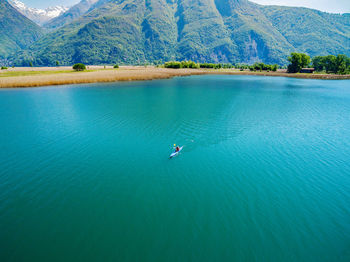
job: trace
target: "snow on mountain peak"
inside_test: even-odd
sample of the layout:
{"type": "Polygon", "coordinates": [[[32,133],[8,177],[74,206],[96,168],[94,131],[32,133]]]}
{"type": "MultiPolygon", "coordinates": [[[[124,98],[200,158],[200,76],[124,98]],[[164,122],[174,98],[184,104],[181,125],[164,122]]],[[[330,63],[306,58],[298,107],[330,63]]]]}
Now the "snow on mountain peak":
{"type": "Polygon", "coordinates": [[[59,6],[49,7],[45,9],[41,9],[28,7],[22,2],[18,0],[10,0],[9,3],[21,13],[28,18],[40,25],[42,25],[51,19],[56,17],[60,15],[69,9],[69,7],[59,6]]]}

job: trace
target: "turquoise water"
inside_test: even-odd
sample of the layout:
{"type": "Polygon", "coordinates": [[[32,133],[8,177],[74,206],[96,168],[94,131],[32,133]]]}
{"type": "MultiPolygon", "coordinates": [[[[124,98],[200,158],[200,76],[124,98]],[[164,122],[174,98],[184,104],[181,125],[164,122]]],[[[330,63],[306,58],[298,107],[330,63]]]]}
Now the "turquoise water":
{"type": "Polygon", "coordinates": [[[0,91],[0,261],[350,261],[350,81],[329,81],[247,76],[194,76],[167,80],[4,90],[0,91]],[[172,160],[168,159],[174,143],[185,146],[182,153],[172,160]]]}

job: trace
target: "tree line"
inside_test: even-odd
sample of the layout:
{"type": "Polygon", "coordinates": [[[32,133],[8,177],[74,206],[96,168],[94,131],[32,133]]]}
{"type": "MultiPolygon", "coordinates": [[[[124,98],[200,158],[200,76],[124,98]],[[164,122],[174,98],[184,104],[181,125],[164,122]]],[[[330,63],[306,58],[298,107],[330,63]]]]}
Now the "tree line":
{"type": "Polygon", "coordinates": [[[329,74],[350,74],[350,58],[345,55],[340,54],[336,56],[332,55],[324,56],[317,56],[311,59],[307,54],[299,53],[291,53],[287,60],[291,63],[288,66],[288,73],[297,73],[301,72],[302,68],[306,68],[313,67],[316,72],[325,72],[329,74]]]}
{"type": "Polygon", "coordinates": [[[350,58],[345,55],[339,55],[335,56],[333,55],[330,55],[326,56],[317,56],[312,59],[312,64],[316,71],[325,71],[326,73],[345,74],[350,74],[350,58]]]}
{"type": "MultiPolygon", "coordinates": [[[[289,64],[287,67],[287,73],[300,73],[303,68],[309,68],[313,67],[316,72],[324,72],[328,74],[350,74],[350,58],[345,55],[340,54],[336,56],[332,55],[324,56],[317,56],[311,59],[309,55],[302,53],[292,53],[288,58],[289,64]]],[[[243,64],[239,64],[231,65],[233,64],[209,63],[198,63],[191,61],[171,61],[165,63],[164,66],[166,68],[173,68],[177,69],[184,68],[207,68],[214,69],[229,68],[233,68],[240,69],[241,71],[245,70],[256,71],[271,71],[275,72],[280,67],[276,64],[254,63],[253,65],[243,64]]]]}
{"type": "Polygon", "coordinates": [[[164,65],[165,68],[171,68],[175,69],[186,68],[198,69],[199,68],[209,68],[214,69],[229,68],[233,68],[233,65],[231,64],[224,64],[218,63],[220,64],[210,63],[197,63],[190,60],[188,61],[175,61],[165,62],[164,65]]]}
{"type": "Polygon", "coordinates": [[[172,61],[164,63],[164,67],[167,68],[179,69],[184,68],[192,68],[196,69],[200,68],[215,69],[225,69],[236,68],[244,70],[245,69],[250,69],[251,71],[255,71],[259,70],[260,71],[264,70],[271,71],[277,71],[278,67],[278,65],[272,65],[261,63],[254,63],[256,64],[250,66],[242,64],[238,64],[235,66],[229,63],[196,63],[192,61],[172,61]]]}
{"type": "Polygon", "coordinates": [[[165,62],[164,65],[165,68],[181,69],[182,68],[191,68],[195,69],[200,68],[200,66],[199,64],[192,61],[180,61],[182,62],[176,61],[171,61],[169,62],[165,62]]]}
{"type": "MultiPolygon", "coordinates": [[[[341,54],[338,55],[316,56],[311,59],[309,55],[302,53],[297,53],[295,52],[290,54],[288,58],[289,64],[287,67],[287,73],[300,73],[303,68],[313,68],[317,72],[324,72],[328,74],[350,74],[350,58],[345,55],[341,54]]],[[[245,70],[256,71],[276,71],[280,67],[276,64],[267,64],[259,62],[254,63],[253,65],[245,64],[216,63],[197,63],[193,61],[189,60],[190,61],[175,61],[165,62],[162,67],[169,68],[179,69],[183,68],[200,69],[198,68],[219,69],[223,68],[228,69],[233,68],[240,69],[241,71],[245,70]]],[[[75,70],[79,71],[85,69],[81,67],[80,63],[75,70]]],[[[27,61],[29,66],[33,67],[33,61],[27,61]]],[[[55,61],[56,66],[60,65],[59,61],[55,61]]],[[[119,66],[115,64],[114,68],[118,68],[119,66]]],[[[6,66],[4,66],[0,69],[6,69],[6,66]]],[[[156,64],[157,67],[162,65],[156,64]]]]}

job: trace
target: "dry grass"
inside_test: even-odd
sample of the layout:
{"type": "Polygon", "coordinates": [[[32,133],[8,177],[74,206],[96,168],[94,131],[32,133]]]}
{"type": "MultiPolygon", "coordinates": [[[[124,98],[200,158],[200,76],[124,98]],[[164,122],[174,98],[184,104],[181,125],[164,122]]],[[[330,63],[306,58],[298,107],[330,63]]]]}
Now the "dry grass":
{"type": "Polygon", "coordinates": [[[0,79],[0,88],[31,87],[73,84],[87,83],[104,82],[142,80],[164,79],[178,76],[183,76],[207,74],[219,74],[242,75],[252,75],[277,76],[303,78],[318,79],[350,79],[350,75],[341,76],[339,75],[302,74],[288,74],[284,72],[257,72],[243,71],[228,69],[217,70],[205,69],[171,69],[148,67],[123,67],[117,70],[112,70],[108,66],[105,70],[103,66],[102,67],[89,66],[90,71],[80,72],[63,71],[72,69],[61,67],[57,68],[32,68],[28,70],[28,68],[15,68],[6,74],[13,74],[13,76],[5,76],[6,72],[0,79]],[[31,73],[27,74],[27,72],[32,72],[35,71],[35,74],[31,73]]]}
{"type": "MultiPolygon", "coordinates": [[[[70,70],[50,71],[52,70],[48,71],[12,71],[2,72],[0,73],[0,77],[18,77],[25,76],[42,75],[56,74],[67,73],[74,73],[77,71],[71,70],[70,70]]],[[[88,70],[91,71],[93,70],[88,70]]]]}
{"type": "Polygon", "coordinates": [[[158,68],[125,68],[117,70],[102,70],[90,72],[61,73],[24,76],[0,77],[0,88],[28,87],[32,87],[56,85],[76,84],[85,83],[105,82],[124,81],[141,80],[164,79],[179,76],[184,76],[205,74],[205,71],[192,69],[182,69],[178,70],[158,68]]]}

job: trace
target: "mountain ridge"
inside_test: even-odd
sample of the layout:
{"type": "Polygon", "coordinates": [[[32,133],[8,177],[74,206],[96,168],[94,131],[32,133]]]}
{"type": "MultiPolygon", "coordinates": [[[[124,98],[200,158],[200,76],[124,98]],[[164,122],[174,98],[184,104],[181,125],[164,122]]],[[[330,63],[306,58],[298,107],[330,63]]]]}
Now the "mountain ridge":
{"type": "Polygon", "coordinates": [[[47,23],[43,24],[44,28],[51,30],[53,30],[61,27],[73,21],[81,16],[90,10],[90,8],[99,0],[83,0],[71,7],[63,13],[47,22],[47,23]]]}
{"type": "Polygon", "coordinates": [[[9,3],[16,9],[25,16],[36,23],[41,26],[50,20],[60,15],[69,9],[68,7],[60,6],[54,6],[43,9],[33,8],[26,6],[23,2],[16,0],[9,0],[9,3]]]}
{"type": "Polygon", "coordinates": [[[244,0],[113,0],[109,1],[101,0],[95,3],[96,7],[70,23],[55,31],[45,36],[32,46],[28,51],[22,52],[17,60],[32,60],[39,65],[51,64],[58,60],[64,64],[71,64],[77,62],[83,62],[89,64],[122,63],[137,64],[157,61],[180,60],[186,60],[190,59],[199,62],[227,62],[234,63],[238,62],[251,63],[262,61],[269,63],[285,64],[289,53],[295,51],[306,52],[312,55],[321,55],[342,53],[350,55],[350,20],[347,14],[337,15],[305,8],[267,6],[263,6],[244,0]]]}

